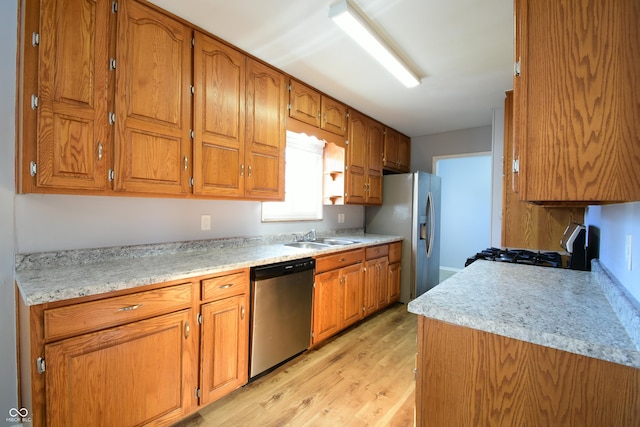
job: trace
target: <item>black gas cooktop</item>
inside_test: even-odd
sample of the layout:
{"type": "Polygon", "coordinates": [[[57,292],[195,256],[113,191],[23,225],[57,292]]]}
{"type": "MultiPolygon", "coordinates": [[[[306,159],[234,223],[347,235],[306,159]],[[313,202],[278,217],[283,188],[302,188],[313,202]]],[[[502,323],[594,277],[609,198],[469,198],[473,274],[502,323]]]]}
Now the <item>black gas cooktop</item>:
{"type": "Polygon", "coordinates": [[[478,259],[501,262],[505,262],[523,264],[541,266],[559,268],[563,267],[562,259],[560,254],[556,252],[536,252],[528,250],[516,249],[501,249],[492,247],[484,250],[467,259],[465,267],[469,265],[478,259]]]}

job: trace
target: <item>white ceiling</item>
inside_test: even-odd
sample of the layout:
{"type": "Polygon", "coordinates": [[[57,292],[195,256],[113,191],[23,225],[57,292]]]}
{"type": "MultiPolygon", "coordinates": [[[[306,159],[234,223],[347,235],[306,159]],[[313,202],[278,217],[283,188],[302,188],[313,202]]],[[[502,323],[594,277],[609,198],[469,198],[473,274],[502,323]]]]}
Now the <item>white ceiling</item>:
{"type": "Polygon", "coordinates": [[[417,67],[424,77],[418,87],[407,89],[350,39],[328,17],[329,6],[336,0],[149,0],[154,3],[370,116],[413,137],[491,124],[492,109],[503,107],[504,91],[512,88],[513,40],[513,0],[353,0],[386,34],[417,67]]]}

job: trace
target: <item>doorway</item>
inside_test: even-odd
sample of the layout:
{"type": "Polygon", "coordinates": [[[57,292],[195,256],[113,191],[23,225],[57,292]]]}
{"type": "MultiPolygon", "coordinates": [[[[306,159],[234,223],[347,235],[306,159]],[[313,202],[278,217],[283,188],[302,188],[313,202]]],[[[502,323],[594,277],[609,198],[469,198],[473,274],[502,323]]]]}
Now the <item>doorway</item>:
{"type": "Polygon", "coordinates": [[[433,171],[442,178],[441,205],[441,232],[440,263],[441,281],[447,277],[464,268],[464,264],[467,258],[483,249],[491,246],[491,212],[492,190],[492,159],[491,152],[484,152],[451,156],[437,156],[433,158],[433,171]]]}

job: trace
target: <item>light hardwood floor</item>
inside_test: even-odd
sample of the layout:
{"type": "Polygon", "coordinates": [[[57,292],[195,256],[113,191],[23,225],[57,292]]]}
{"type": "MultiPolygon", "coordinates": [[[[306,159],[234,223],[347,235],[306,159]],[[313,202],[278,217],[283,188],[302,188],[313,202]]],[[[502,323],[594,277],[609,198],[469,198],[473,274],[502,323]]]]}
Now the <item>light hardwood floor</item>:
{"type": "Polygon", "coordinates": [[[274,371],[256,380],[205,408],[193,416],[177,425],[181,427],[244,426],[248,427],[259,426],[414,426],[415,389],[414,372],[416,350],[417,317],[406,310],[406,305],[398,303],[330,339],[324,344],[301,355],[274,371]]]}

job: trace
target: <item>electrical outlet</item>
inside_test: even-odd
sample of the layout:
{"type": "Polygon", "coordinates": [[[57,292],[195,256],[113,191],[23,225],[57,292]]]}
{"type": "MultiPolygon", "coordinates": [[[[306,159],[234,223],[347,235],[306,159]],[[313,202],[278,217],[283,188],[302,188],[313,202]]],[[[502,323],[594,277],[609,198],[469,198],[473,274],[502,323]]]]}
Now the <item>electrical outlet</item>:
{"type": "Polygon", "coordinates": [[[625,238],[625,259],[628,272],[632,270],[632,235],[626,235],[625,238]]]}
{"type": "Polygon", "coordinates": [[[344,213],[339,213],[338,216],[338,223],[344,223],[345,221],[345,217],[344,213]]]}
{"type": "Polygon", "coordinates": [[[201,215],[201,230],[205,231],[206,230],[210,230],[211,228],[211,216],[209,215],[201,215]]]}

